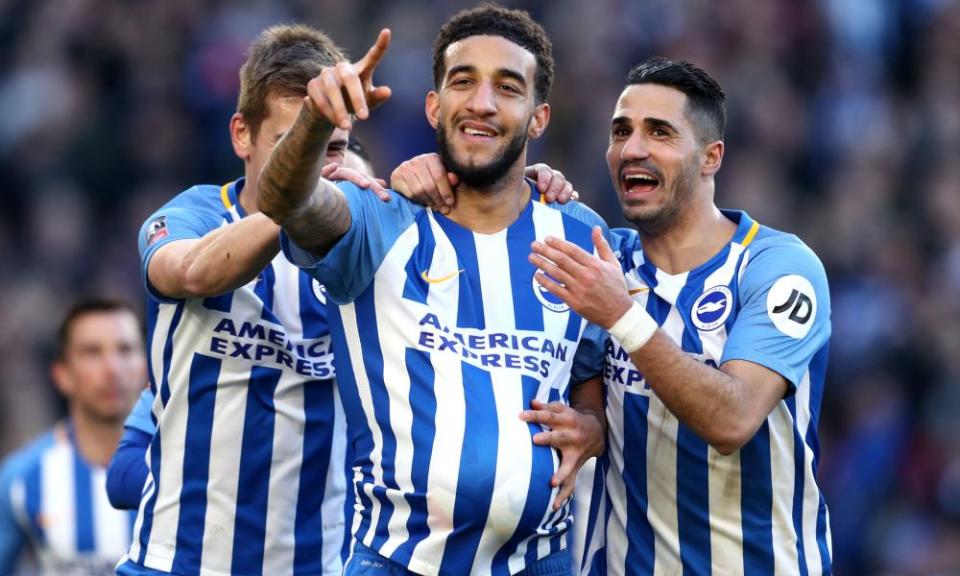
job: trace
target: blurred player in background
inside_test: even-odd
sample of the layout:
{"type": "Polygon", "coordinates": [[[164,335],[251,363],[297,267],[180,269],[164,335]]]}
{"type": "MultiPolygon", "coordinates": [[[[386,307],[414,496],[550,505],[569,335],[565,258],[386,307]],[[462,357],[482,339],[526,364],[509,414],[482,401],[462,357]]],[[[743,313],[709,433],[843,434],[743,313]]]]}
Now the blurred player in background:
{"type": "Polygon", "coordinates": [[[611,334],[604,373],[607,393],[609,468],[606,473],[606,522],[593,528],[605,539],[606,553],[592,548],[591,574],[830,574],[831,560],[827,509],[815,478],[819,453],[817,426],[831,329],[829,291],[821,261],[798,238],[760,225],[742,211],[719,210],[714,203],[714,177],[723,159],[724,93],[713,79],[692,64],[654,57],[631,70],[613,113],[607,162],[626,217],[638,230],[618,230],[612,251],[597,229],[593,231],[599,259],[573,244],[555,238],[533,244],[531,261],[550,276],[536,276],[550,292],[611,334]]]}
{"type": "Polygon", "coordinates": [[[124,421],[146,379],[146,373],[141,326],[134,312],[126,304],[104,299],[92,299],[79,302],[72,307],[61,324],[58,336],[58,354],[51,371],[54,382],[68,403],[68,417],[39,439],[7,458],[0,472],[0,575],[15,574],[22,549],[31,548],[39,562],[42,573],[53,576],[76,575],[90,576],[112,574],[117,561],[129,544],[133,518],[131,514],[113,509],[107,501],[105,490],[105,468],[119,442],[124,421]]]}
{"type": "Polygon", "coordinates": [[[599,407],[601,350],[582,339],[585,323],[565,306],[547,298],[537,288],[526,255],[529,241],[551,232],[589,246],[589,229],[601,219],[580,204],[549,207],[523,178],[527,139],[539,137],[548,124],[552,57],[546,33],[524,13],[487,5],[459,14],[445,24],[435,45],[435,91],[427,96],[428,120],[437,128],[440,156],[459,179],[457,201],[448,218],[394,196],[389,203],[372,202],[357,188],[316,181],[320,167],[315,155],[336,127],[351,127],[350,109],[362,120],[390,95],[388,88],[373,86],[372,73],[388,46],[387,30],[359,63],[328,68],[310,84],[308,104],[265,167],[258,193],[262,210],[284,226],[290,256],[321,278],[337,308],[331,307],[331,329],[337,343],[340,387],[351,426],[360,508],[354,526],[355,543],[346,574],[571,573],[565,533],[569,523],[565,501],[580,462],[602,448],[602,426],[597,417],[571,409],[564,401],[588,390],[599,407]],[[552,401],[546,416],[553,430],[519,420],[518,411],[552,401]],[[551,435],[568,439],[559,464],[556,453],[536,443],[549,443],[551,435]]]}

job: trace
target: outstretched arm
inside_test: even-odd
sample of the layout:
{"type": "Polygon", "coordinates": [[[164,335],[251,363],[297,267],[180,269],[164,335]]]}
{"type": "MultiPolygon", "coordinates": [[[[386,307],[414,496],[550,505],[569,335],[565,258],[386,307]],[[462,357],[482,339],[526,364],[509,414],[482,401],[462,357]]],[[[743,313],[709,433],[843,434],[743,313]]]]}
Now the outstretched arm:
{"type": "Polygon", "coordinates": [[[351,217],[346,200],[336,186],[321,177],[325,149],[335,125],[348,130],[352,124],[350,113],[354,111],[357,119],[367,119],[370,110],[388,99],[391,91],[386,86],[374,87],[372,81],[373,71],[386,52],[390,38],[389,30],[382,30],[375,44],[360,61],[352,64],[342,63],[325,69],[307,84],[308,96],[296,122],[275,149],[260,176],[257,201],[261,211],[282,227],[294,243],[313,254],[323,255],[350,229],[351,217]]]}

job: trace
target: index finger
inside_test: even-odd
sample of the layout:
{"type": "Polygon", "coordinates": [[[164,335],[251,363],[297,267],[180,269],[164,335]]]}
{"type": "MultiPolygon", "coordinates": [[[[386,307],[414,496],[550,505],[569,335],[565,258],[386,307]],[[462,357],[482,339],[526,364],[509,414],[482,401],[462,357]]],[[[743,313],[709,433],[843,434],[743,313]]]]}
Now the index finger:
{"type": "Polygon", "coordinates": [[[391,35],[390,29],[386,28],[381,30],[375,43],[360,60],[355,64],[359,75],[371,74],[385,55],[390,43],[391,35]]]}

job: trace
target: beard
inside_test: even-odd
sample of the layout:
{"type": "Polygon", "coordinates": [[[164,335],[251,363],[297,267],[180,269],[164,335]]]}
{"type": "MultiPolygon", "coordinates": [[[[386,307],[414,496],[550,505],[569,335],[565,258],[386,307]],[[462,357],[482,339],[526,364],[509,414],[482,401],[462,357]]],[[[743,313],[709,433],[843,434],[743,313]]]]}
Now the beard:
{"type": "Polygon", "coordinates": [[[527,142],[527,135],[525,130],[519,131],[507,144],[504,150],[493,160],[485,164],[477,165],[469,165],[458,161],[453,152],[445,122],[440,122],[437,131],[437,140],[438,150],[442,160],[448,171],[452,172],[458,176],[461,182],[472,188],[480,190],[490,188],[505,176],[524,150],[527,142]]]}
{"type": "MultiPolygon", "coordinates": [[[[668,229],[675,224],[682,209],[693,193],[696,172],[699,168],[694,164],[684,167],[670,187],[669,193],[660,207],[651,211],[631,212],[629,203],[623,207],[624,217],[647,235],[657,235],[668,229]]],[[[661,173],[652,167],[647,168],[658,175],[663,183],[661,173]]]]}

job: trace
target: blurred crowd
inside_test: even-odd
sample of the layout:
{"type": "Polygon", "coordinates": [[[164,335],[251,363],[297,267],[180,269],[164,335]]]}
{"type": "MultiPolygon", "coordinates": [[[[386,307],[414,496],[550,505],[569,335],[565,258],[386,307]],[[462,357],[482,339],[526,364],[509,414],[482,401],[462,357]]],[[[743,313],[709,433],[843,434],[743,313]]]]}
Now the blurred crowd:
{"type": "MultiPolygon", "coordinates": [[[[960,251],[960,2],[949,0],[595,0],[505,3],[529,10],[552,35],[557,66],[551,127],[530,155],[563,171],[588,203],[615,225],[622,222],[604,161],[610,114],[628,68],[655,52],[696,62],[718,80],[728,95],[727,149],[718,184],[718,204],[745,209],[762,223],[799,234],[824,261],[831,281],[834,336],[822,415],[820,477],[830,508],[837,575],[960,573],[960,251]]],[[[423,116],[423,96],[431,86],[431,43],[440,23],[468,2],[357,0],[0,0],[0,367],[0,456],[42,431],[63,411],[46,374],[57,321],[76,296],[97,293],[143,300],[135,235],[145,216],[192,183],[222,184],[243,174],[230,146],[227,123],[234,110],[238,69],[249,41],[270,23],[302,21],[325,30],[354,56],[362,55],[380,27],[392,27],[393,43],[376,79],[393,87],[394,98],[357,129],[384,177],[404,158],[434,149],[434,134],[423,116]]]]}

